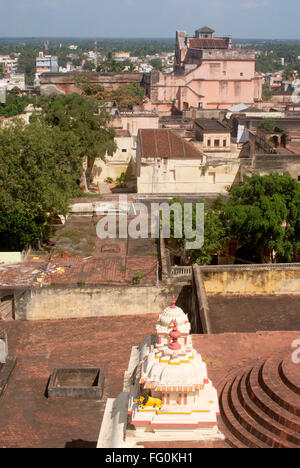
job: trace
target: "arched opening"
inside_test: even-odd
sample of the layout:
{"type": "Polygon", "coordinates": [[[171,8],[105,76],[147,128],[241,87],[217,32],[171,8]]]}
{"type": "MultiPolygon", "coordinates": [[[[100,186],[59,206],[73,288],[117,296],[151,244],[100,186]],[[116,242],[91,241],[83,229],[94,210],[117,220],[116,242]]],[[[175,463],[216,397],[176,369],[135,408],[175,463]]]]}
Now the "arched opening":
{"type": "Polygon", "coordinates": [[[281,146],[285,148],[286,148],[287,140],[287,138],[285,134],[283,134],[281,138],[281,146]]]}
{"type": "Polygon", "coordinates": [[[276,148],[280,147],[279,146],[279,139],[277,135],[275,135],[271,137],[271,141],[272,143],[275,147],[276,148]]]}

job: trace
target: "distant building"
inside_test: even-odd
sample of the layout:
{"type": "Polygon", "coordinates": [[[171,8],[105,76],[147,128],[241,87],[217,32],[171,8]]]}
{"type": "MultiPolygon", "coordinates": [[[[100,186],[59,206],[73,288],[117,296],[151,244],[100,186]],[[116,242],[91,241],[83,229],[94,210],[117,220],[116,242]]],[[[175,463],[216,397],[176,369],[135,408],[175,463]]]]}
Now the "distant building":
{"type": "Polygon", "coordinates": [[[213,119],[202,119],[196,119],[194,123],[194,128],[196,135],[198,141],[202,142],[203,147],[203,151],[208,152],[231,152],[231,135],[230,130],[217,120],[213,119]]]}
{"type": "Polygon", "coordinates": [[[76,78],[83,77],[91,84],[98,84],[108,89],[116,89],[120,86],[132,83],[141,83],[143,75],[138,73],[108,73],[86,72],[79,72],[73,71],[69,73],[54,73],[41,75],[40,84],[41,94],[60,94],[81,93],[81,90],[76,83],[76,78]]]}
{"type": "Polygon", "coordinates": [[[6,83],[2,83],[3,80],[1,80],[0,83],[0,104],[5,104],[6,102],[6,90],[7,88],[6,83]]]}
{"type": "Polygon", "coordinates": [[[12,58],[9,56],[0,55],[0,67],[1,65],[5,74],[9,74],[16,73],[17,69],[18,62],[18,58],[12,58]]]}
{"type": "Polygon", "coordinates": [[[58,60],[57,56],[45,55],[44,52],[39,52],[39,56],[36,60],[36,84],[39,85],[39,81],[41,74],[46,73],[57,73],[59,70],[58,64],[58,60]]]}
{"type": "Polygon", "coordinates": [[[6,91],[12,91],[13,89],[17,89],[21,91],[25,91],[25,75],[23,74],[15,74],[13,73],[7,76],[7,77],[0,80],[0,94],[1,92],[0,102],[5,102],[5,95],[6,91]]]}
{"type": "Polygon", "coordinates": [[[214,31],[209,28],[205,27],[196,31],[194,37],[189,37],[185,31],[176,31],[176,45],[174,69],[173,73],[167,75],[154,70],[144,81],[145,86],[153,107],[162,114],[167,114],[174,105],[180,110],[192,108],[209,109],[225,109],[233,105],[243,102],[249,105],[262,98],[262,76],[255,72],[255,51],[237,50],[232,49],[231,37],[214,37],[214,31]]]}
{"type": "Polygon", "coordinates": [[[121,52],[117,52],[113,53],[113,58],[116,59],[123,59],[125,60],[130,58],[130,52],[126,52],[120,51],[121,52]]]}
{"type": "Polygon", "coordinates": [[[57,56],[45,55],[44,56],[44,52],[39,52],[39,56],[36,60],[36,73],[40,74],[43,73],[57,73],[58,71],[58,60],[57,56]]]}

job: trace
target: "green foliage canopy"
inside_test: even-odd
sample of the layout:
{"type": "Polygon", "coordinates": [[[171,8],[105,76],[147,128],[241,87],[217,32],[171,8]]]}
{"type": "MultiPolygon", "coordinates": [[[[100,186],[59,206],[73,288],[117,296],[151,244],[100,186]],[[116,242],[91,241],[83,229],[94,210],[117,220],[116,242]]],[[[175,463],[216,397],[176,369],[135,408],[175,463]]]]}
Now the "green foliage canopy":
{"type": "Polygon", "coordinates": [[[10,117],[18,115],[23,113],[26,107],[26,106],[32,101],[25,96],[19,97],[14,93],[6,93],[6,103],[4,104],[0,104],[0,115],[2,115],[5,117],[10,117]]]}
{"type": "Polygon", "coordinates": [[[80,155],[80,143],[78,138],[71,132],[66,133],[57,128],[48,127],[40,122],[25,126],[22,122],[16,119],[15,123],[0,130],[0,225],[1,249],[20,250],[41,236],[45,236],[49,233],[48,226],[52,215],[56,213],[66,214],[67,210],[69,197],[78,195],[79,190],[77,182],[82,172],[82,159],[80,155]]]}
{"type": "Polygon", "coordinates": [[[290,262],[300,249],[300,184],[287,173],[283,175],[271,173],[262,177],[255,173],[252,177],[245,176],[244,181],[230,190],[230,196],[224,206],[223,215],[230,232],[230,236],[236,240],[239,246],[250,244],[262,258],[268,251],[273,262],[290,262]]]}
{"type": "Polygon", "coordinates": [[[108,127],[109,116],[104,112],[99,112],[99,104],[95,99],[77,95],[42,98],[40,103],[43,109],[42,114],[33,114],[29,126],[17,119],[8,126],[0,129],[0,232],[1,248],[7,250],[19,250],[32,243],[38,238],[48,239],[51,217],[56,214],[65,214],[68,210],[68,202],[71,197],[80,196],[79,181],[83,172],[83,163],[86,157],[91,170],[95,157],[105,158],[106,151],[111,154],[115,149],[114,130],[108,127]]]}
{"type": "MultiPolygon", "coordinates": [[[[196,263],[201,264],[211,264],[214,255],[220,254],[228,238],[226,226],[224,225],[220,214],[223,207],[222,197],[218,197],[212,204],[210,209],[203,199],[197,203],[203,203],[205,208],[204,217],[204,244],[201,249],[193,250],[186,250],[186,241],[191,241],[194,239],[187,239],[185,235],[180,239],[174,238],[175,227],[174,224],[175,217],[173,212],[171,212],[170,221],[171,219],[171,244],[175,245],[181,257],[184,264],[196,263]]],[[[196,230],[196,224],[197,220],[195,203],[193,204],[192,213],[192,226],[193,230],[196,230]]],[[[184,211],[184,204],[182,198],[174,198],[169,202],[170,206],[175,203],[179,203],[182,207],[182,214],[184,211]]],[[[182,216],[182,231],[184,234],[184,216],[182,216]]]]}

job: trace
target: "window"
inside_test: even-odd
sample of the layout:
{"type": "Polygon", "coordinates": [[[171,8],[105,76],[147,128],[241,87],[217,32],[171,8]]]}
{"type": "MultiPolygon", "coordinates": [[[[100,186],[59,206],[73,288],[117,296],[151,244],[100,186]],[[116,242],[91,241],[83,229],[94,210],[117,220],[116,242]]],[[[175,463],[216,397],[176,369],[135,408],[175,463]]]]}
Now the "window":
{"type": "Polygon", "coordinates": [[[123,154],[124,153],[128,151],[126,149],[122,149],[123,154]]]}
{"type": "Polygon", "coordinates": [[[211,141],[209,138],[207,141],[207,146],[210,147],[211,145],[211,141]]]}
{"type": "Polygon", "coordinates": [[[223,142],[223,147],[226,147],[227,145],[226,139],[224,139],[223,142]]]}
{"type": "Polygon", "coordinates": [[[217,183],[216,182],[216,174],[213,172],[209,172],[208,175],[208,183],[213,184],[217,183]]]}
{"type": "Polygon", "coordinates": [[[201,109],[203,109],[203,102],[199,102],[198,104],[198,108],[201,109]]]}
{"type": "Polygon", "coordinates": [[[244,76],[244,73],[242,72],[241,71],[240,76],[244,76]]]}
{"type": "Polygon", "coordinates": [[[220,140],[215,140],[214,143],[215,148],[216,147],[220,147],[220,140]]]}

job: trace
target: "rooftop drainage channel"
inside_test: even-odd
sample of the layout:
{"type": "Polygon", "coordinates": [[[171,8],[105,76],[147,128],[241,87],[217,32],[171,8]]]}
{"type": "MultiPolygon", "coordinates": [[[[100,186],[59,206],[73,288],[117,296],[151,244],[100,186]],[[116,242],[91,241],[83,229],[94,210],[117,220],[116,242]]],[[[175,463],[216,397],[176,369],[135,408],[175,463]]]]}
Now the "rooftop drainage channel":
{"type": "Polygon", "coordinates": [[[103,394],[104,382],[104,370],[101,366],[100,368],[55,368],[51,376],[48,387],[48,398],[67,398],[74,399],[97,400],[101,400],[103,394]]]}

